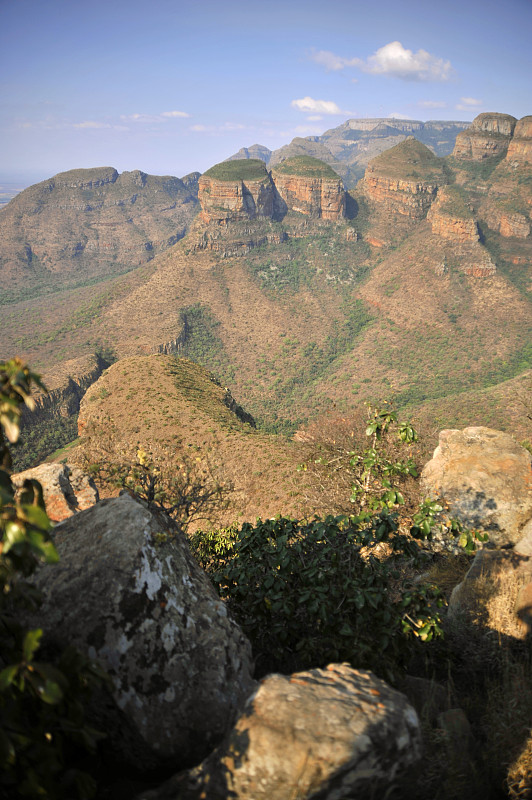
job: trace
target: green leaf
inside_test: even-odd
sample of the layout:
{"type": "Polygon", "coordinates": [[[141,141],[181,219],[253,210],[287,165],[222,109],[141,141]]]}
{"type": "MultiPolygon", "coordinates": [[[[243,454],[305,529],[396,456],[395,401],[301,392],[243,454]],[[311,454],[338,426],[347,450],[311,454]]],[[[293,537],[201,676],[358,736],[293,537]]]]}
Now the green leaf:
{"type": "Polygon", "coordinates": [[[0,673],[0,691],[5,691],[13,682],[19,669],[18,665],[10,665],[2,670],[0,673]]]}
{"type": "Polygon", "coordinates": [[[31,662],[34,654],[39,647],[43,632],[42,629],[36,629],[27,632],[24,639],[23,648],[23,658],[27,663],[31,662]]]}
{"type": "Polygon", "coordinates": [[[55,682],[46,680],[43,686],[38,691],[39,697],[46,703],[52,705],[58,704],[63,699],[63,693],[59,685],[55,682]]]}

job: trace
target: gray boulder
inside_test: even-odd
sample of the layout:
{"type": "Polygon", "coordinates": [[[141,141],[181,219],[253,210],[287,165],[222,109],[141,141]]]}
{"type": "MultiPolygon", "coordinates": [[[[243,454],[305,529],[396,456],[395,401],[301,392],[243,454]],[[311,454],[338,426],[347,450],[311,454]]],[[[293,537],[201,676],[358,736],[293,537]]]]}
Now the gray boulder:
{"type": "Polygon", "coordinates": [[[239,800],[288,800],[310,798],[325,800],[342,800],[347,797],[363,797],[390,783],[401,770],[420,758],[420,727],[416,713],[405,697],[369,672],[353,669],[347,664],[333,664],[324,669],[316,669],[287,676],[276,674],[268,676],[250,697],[234,728],[217,750],[199,767],[176,776],[157,790],[145,792],[138,800],[239,800]]]}
{"type": "Polygon", "coordinates": [[[44,604],[30,624],[43,627],[48,644],[63,646],[71,644],[103,664],[112,679],[114,704],[118,705],[120,721],[107,709],[104,725],[109,736],[106,747],[136,767],[145,768],[169,761],[177,768],[200,762],[220,741],[255,684],[251,678],[252,665],[250,645],[194,560],[185,539],[165,515],[153,512],[128,495],[106,500],[56,526],[54,537],[61,558],[58,565],[42,567],[35,580],[44,595],[44,604]]]}
{"type": "Polygon", "coordinates": [[[445,430],[440,433],[439,444],[431,461],[426,464],[421,474],[421,486],[427,494],[442,501],[451,516],[457,518],[466,526],[489,533],[489,546],[506,547],[515,545],[532,531],[532,457],[509,434],[483,427],[471,427],[463,430],[445,430]]]}

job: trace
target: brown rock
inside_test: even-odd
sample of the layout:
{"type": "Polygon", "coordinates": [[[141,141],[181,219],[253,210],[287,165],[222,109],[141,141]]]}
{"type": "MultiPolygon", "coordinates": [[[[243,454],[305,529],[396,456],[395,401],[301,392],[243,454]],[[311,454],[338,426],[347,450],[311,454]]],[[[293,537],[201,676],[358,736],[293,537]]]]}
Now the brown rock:
{"type": "Polygon", "coordinates": [[[532,116],[526,116],[519,120],[516,124],[512,140],[509,145],[506,160],[513,165],[528,163],[532,164],[532,116]]]}
{"type": "Polygon", "coordinates": [[[280,173],[274,169],[272,173],[272,178],[280,197],[289,211],[296,211],[312,218],[321,218],[327,220],[335,220],[342,219],[345,215],[345,191],[340,178],[332,179],[284,174],[280,173]]]}
{"type": "Polygon", "coordinates": [[[504,114],[487,112],[477,116],[469,128],[461,132],[457,136],[453,154],[454,158],[461,160],[472,160],[477,161],[506,152],[517,121],[513,116],[504,114]]]}
{"type": "Polygon", "coordinates": [[[517,544],[525,533],[525,527],[532,514],[532,459],[528,451],[516,443],[508,434],[483,427],[472,427],[462,430],[445,430],[440,433],[439,444],[434,453],[433,459],[426,464],[421,475],[422,488],[431,496],[439,497],[448,508],[451,516],[458,518],[463,524],[489,533],[490,545],[499,547],[517,544]]]}
{"type": "Polygon", "coordinates": [[[524,639],[532,629],[532,559],[528,556],[517,553],[513,550],[495,550],[481,549],[476,555],[472,565],[463,581],[454,588],[450,599],[448,613],[450,618],[473,624],[512,638],[524,639]]]}
{"type": "Polygon", "coordinates": [[[234,728],[218,749],[200,766],[186,775],[177,776],[158,790],[141,795],[138,800],[227,800],[292,800],[296,798],[319,798],[323,800],[340,800],[347,797],[363,797],[392,781],[399,771],[415,762],[420,757],[420,729],[417,715],[404,696],[367,671],[355,670],[344,664],[333,664],[324,669],[315,669],[289,676],[275,674],[267,677],[248,701],[234,728]]]}
{"type": "Polygon", "coordinates": [[[377,175],[372,173],[370,164],[366,172],[363,183],[366,195],[373,203],[381,205],[389,211],[415,219],[423,219],[436,196],[438,187],[437,183],[426,183],[418,181],[395,179],[377,175]]]}
{"type": "Polygon", "coordinates": [[[12,481],[17,488],[21,488],[26,479],[33,479],[39,481],[43,489],[43,495],[48,515],[52,522],[60,522],[94,505],[99,500],[98,491],[92,478],[78,468],[70,468],[63,464],[54,463],[46,464],[12,475],[12,481]]]}
{"type": "Polygon", "coordinates": [[[470,213],[461,214],[459,209],[456,213],[452,211],[453,190],[447,187],[442,187],[438,192],[437,198],[431,207],[426,217],[431,223],[432,231],[446,239],[458,242],[478,242],[480,238],[477,223],[470,213]]]}
{"type": "Polygon", "coordinates": [[[263,217],[272,218],[274,207],[274,191],[269,175],[259,180],[217,180],[204,175],[199,180],[199,192],[198,196],[201,206],[201,219],[205,222],[215,222],[226,225],[228,221],[238,221],[263,217]]]}
{"type": "Polygon", "coordinates": [[[501,235],[505,237],[527,238],[530,235],[531,227],[530,221],[522,214],[518,213],[503,213],[500,218],[499,229],[501,235]]]}

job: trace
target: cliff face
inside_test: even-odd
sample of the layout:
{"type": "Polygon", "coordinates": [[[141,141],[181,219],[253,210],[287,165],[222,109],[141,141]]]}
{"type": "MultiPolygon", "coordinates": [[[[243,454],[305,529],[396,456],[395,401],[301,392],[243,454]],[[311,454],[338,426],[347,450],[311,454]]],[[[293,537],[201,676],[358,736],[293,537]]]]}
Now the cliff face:
{"type": "Polygon", "coordinates": [[[452,156],[459,160],[465,160],[480,161],[486,158],[506,153],[517,121],[513,116],[499,113],[482,113],[476,117],[469,128],[458,134],[452,156]]]}
{"type": "Polygon", "coordinates": [[[345,217],[345,192],[340,179],[330,179],[299,176],[280,173],[274,170],[271,175],[278,193],[288,210],[298,212],[313,218],[321,218],[327,220],[337,220],[345,217]]]}
{"type": "Polygon", "coordinates": [[[205,223],[217,223],[221,225],[259,218],[280,219],[288,212],[298,212],[310,217],[337,221],[345,216],[345,191],[340,178],[332,169],[322,162],[310,157],[296,157],[285,161],[268,173],[262,161],[254,160],[234,160],[217,165],[202,176],[199,181],[199,199],[201,206],[201,220],[205,223]]]}
{"type": "Polygon", "coordinates": [[[363,183],[364,191],[367,197],[374,206],[379,206],[382,210],[414,219],[421,219],[425,217],[436,196],[439,186],[446,182],[441,161],[429,149],[412,137],[408,137],[405,141],[371,161],[366,171],[363,183]]]}
{"type": "Polygon", "coordinates": [[[532,164],[532,116],[526,116],[519,120],[516,124],[513,137],[509,144],[506,160],[513,166],[517,166],[526,163],[532,164]]]}
{"type": "Polygon", "coordinates": [[[216,222],[220,224],[226,224],[230,221],[240,221],[262,217],[272,218],[274,211],[274,189],[269,176],[259,180],[234,181],[218,180],[209,177],[203,176],[199,179],[199,188],[198,197],[201,207],[201,218],[204,223],[216,222]]]}
{"type": "Polygon", "coordinates": [[[427,218],[431,223],[432,231],[446,239],[458,242],[478,242],[480,238],[477,223],[457,192],[453,187],[443,187],[438,192],[437,198],[428,213],[427,218]]]}

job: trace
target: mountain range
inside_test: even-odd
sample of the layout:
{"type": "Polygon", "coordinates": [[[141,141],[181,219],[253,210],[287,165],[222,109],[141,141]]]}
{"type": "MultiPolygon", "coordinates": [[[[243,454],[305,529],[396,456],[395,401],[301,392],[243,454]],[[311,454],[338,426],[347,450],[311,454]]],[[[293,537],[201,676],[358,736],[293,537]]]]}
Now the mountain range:
{"type": "MultiPolygon", "coordinates": [[[[482,114],[467,128],[460,122],[452,154],[443,157],[411,135],[404,121],[393,121],[401,141],[370,159],[363,178],[349,192],[331,160],[369,139],[349,122],[315,141],[302,140],[311,150],[270,155],[257,145],[204,173],[179,180],[103,169],[68,172],[22,192],[0,212],[1,271],[7,291],[1,299],[2,357],[18,352],[45,374],[49,387],[58,392],[56,405],[42,405],[41,424],[68,413],[68,387],[81,382],[94,352],[105,358],[136,358],[158,353],[185,356],[209,368],[254,418],[260,429],[300,435],[311,420],[347,417],[366,402],[388,400],[426,423],[432,431],[443,425],[486,424],[513,430],[522,439],[530,436],[526,407],[532,364],[530,333],[532,166],[532,117],[482,114]],[[317,160],[312,149],[327,146],[330,159],[317,160]]],[[[427,122],[419,131],[444,145],[451,132],[427,122]]],[[[133,392],[128,399],[130,416],[142,413],[133,392]]],[[[368,121],[382,136],[381,143],[389,137],[382,121],[368,121]]]]}

